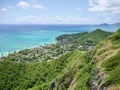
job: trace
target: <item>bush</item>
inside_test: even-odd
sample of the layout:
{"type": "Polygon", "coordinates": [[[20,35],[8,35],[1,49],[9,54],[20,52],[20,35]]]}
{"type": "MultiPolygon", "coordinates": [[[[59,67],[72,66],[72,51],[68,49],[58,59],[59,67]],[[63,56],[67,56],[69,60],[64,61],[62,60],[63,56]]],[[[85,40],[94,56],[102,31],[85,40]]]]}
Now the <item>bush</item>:
{"type": "Polygon", "coordinates": [[[110,71],[115,69],[116,67],[120,66],[120,51],[116,54],[118,55],[116,55],[112,57],[111,57],[104,62],[103,61],[103,66],[104,66],[106,71],[110,71]]]}
{"type": "Polygon", "coordinates": [[[120,66],[118,67],[114,70],[111,71],[109,75],[110,76],[106,78],[105,84],[106,86],[109,85],[113,85],[111,84],[117,85],[115,84],[120,84],[120,66]]]}
{"type": "Polygon", "coordinates": [[[100,50],[97,54],[99,56],[106,52],[108,49],[104,49],[100,50]]]}
{"type": "Polygon", "coordinates": [[[111,57],[105,61],[103,63],[103,67],[104,65],[105,69],[109,74],[109,75],[105,80],[104,84],[102,84],[106,86],[109,85],[113,85],[120,84],[120,50],[115,56],[111,57]]]}

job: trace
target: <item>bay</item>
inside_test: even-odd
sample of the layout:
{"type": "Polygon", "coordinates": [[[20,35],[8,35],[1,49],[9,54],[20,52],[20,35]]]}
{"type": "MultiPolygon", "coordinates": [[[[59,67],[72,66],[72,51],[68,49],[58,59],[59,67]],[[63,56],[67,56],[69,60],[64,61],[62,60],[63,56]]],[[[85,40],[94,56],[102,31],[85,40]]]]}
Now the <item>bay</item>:
{"type": "Polygon", "coordinates": [[[60,35],[64,34],[68,34],[84,32],[90,32],[98,28],[102,29],[107,31],[114,32],[119,28],[119,26],[111,25],[105,25],[107,26],[101,25],[0,25],[0,57],[3,53],[3,55],[9,54],[7,53],[12,52],[19,50],[22,50],[26,48],[31,48],[46,44],[51,44],[56,43],[55,39],[60,35]]]}

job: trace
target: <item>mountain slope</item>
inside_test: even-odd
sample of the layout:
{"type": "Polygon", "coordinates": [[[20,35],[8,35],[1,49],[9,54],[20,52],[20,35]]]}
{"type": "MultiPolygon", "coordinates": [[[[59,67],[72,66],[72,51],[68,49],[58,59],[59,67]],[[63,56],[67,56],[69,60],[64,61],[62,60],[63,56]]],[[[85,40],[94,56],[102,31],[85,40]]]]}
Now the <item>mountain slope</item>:
{"type": "MultiPolygon", "coordinates": [[[[35,62],[25,63],[17,63],[14,61],[7,60],[3,61],[0,62],[0,90],[28,90],[26,89],[35,90],[49,90],[47,89],[51,86],[50,82],[56,79],[54,78],[63,77],[64,77],[64,73],[66,76],[68,73],[68,76],[70,72],[73,71],[77,73],[77,72],[79,68],[78,68],[80,64],[80,60],[79,60],[81,56],[81,52],[77,50],[78,51],[74,51],[70,52],[55,60],[45,61],[34,63],[35,62]],[[75,65],[76,67],[77,68],[73,68],[75,65]],[[76,65],[77,63],[77,67],[76,65]],[[70,66],[74,66],[72,67],[70,66]]],[[[70,76],[68,77],[72,77],[76,74],[74,73],[70,76]]]]}
{"type": "MultiPolygon", "coordinates": [[[[72,38],[75,43],[79,43],[85,45],[86,42],[90,43],[94,45],[95,44],[96,45],[97,44],[112,34],[111,32],[107,32],[103,30],[99,29],[97,29],[89,33],[85,32],[86,33],[82,33],[67,35],[69,34],[62,35],[56,38],[56,40],[60,41],[63,40],[67,39],[68,38],[72,38]]],[[[72,41],[71,43],[73,43],[72,41]]]]}
{"type": "Polygon", "coordinates": [[[91,58],[91,63],[93,63],[94,67],[93,74],[94,72],[94,78],[92,79],[90,84],[91,88],[96,87],[94,88],[102,89],[107,88],[109,90],[118,90],[120,89],[119,84],[120,86],[120,29],[118,29],[118,31],[114,34],[99,44],[98,44],[94,50],[90,51],[88,55],[89,57],[90,60],[91,58]]]}
{"type": "Polygon", "coordinates": [[[70,34],[69,36],[68,34],[62,35],[58,37],[57,38],[56,40],[61,43],[70,44],[74,46],[72,47],[80,46],[80,50],[86,51],[90,49],[94,46],[101,42],[101,41],[105,39],[114,33],[110,32],[109,32],[99,29],[97,29],[89,33],[86,32],[84,33],[70,34]]]}
{"type": "Polygon", "coordinates": [[[69,37],[71,37],[75,39],[79,38],[88,33],[89,32],[83,32],[83,33],[71,34],[65,34],[61,35],[55,39],[59,41],[65,39],[69,37]]]}
{"type": "MultiPolygon", "coordinates": [[[[80,68],[76,76],[71,84],[70,84],[68,89],[73,88],[74,88],[73,90],[104,90],[104,89],[111,90],[120,90],[120,28],[118,31],[111,36],[106,39],[99,44],[93,49],[89,51],[84,53],[83,58],[80,59],[81,65],[80,63],[80,68]]],[[[68,90],[66,89],[57,89],[60,90],[68,90]]]]}
{"type": "MultiPolygon", "coordinates": [[[[70,51],[60,57],[56,59],[50,59],[38,62],[34,62],[37,58],[32,59],[32,62],[17,62],[16,60],[12,60],[8,58],[6,58],[2,61],[0,61],[0,90],[50,90],[107,90],[120,90],[120,29],[118,29],[118,31],[103,41],[98,44],[97,46],[92,49],[88,51],[84,51],[76,50],[70,51]]],[[[96,30],[95,32],[90,32],[93,33],[86,36],[92,38],[91,34],[92,35],[101,32],[101,36],[103,31],[96,30]]],[[[12,58],[12,53],[11,56],[12,58]]]]}
{"type": "Polygon", "coordinates": [[[92,42],[93,44],[97,44],[112,34],[111,32],[107,32],[100,29],[98,29],[94,30],[94,31],[87,34],[77,39],[77,41],[83,44],[87,41],[88,42],[92,42]]]}

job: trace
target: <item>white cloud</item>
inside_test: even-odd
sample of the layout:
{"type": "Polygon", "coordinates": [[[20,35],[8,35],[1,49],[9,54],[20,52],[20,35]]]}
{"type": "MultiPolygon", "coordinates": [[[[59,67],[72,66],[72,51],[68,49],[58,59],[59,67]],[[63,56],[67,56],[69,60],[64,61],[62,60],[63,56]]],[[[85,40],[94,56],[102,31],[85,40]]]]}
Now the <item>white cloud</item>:
{"type": "Polygon", "coordinates": [[[26,23],[38,23],[36,24],[43,23],[82,23],[80,24],[85,23],[87,23],[88,21],[92,21],[87,18],[86,18],[82,17],[84,18],[76,17],[69,17],[65,16],[67,17],[58,15],[50,17],[37,16],[31,15],[27,15],[29,16],[23,16],[18,19],[19,21],[20,19],[23,24],[23,22],[26,23]]]}
{"type": "Polygon", "coordinates": [[[24,1],[19,1],[17,5],[18,6],[24,9],[26,9],[31,6],[30,5],[28,2],[24,1]]]}
{"type": "Polygon", "coordinates": [[[100,12],[110,11],[110,12],[114,14],[119,13],[120,13],[120,0],[89,0],[89,4],[90,6],[89,11],[100,12]]]}
{"type": "Polygon", "coordinates": [[[58,15],[57,14],[54,18],[53,16],[53,20],[57,21],[58,22],[62,22],[66,19],[65,18],[58,15]]]}
{"type": "Polygon", "coordinates": [[[106,22],[112,22],[112,18],[111,17],[107,17],[106,20],[106,22]]]}
{"type": "Polygon", "coordinates": [[[0,8],[0,11],[8,11],[8,9],[4,7],[2,8],[0,8]]]}
{"type": "Polygon", "coordinates": [[[19,1],[17,5],[18,6],[24,9],[31,8],[44,9],[45,7],[44,6],[40,4],[36,4],[31,1],[32,2],[23,1],[19,1]]]}
{"type": "Polygon", "coordinates": [[[4,7],[0,7],[0,11],[3,12],[10,10],[8,9],[13,9],[15,7],[11,6],[2,6],[4,7]]]}
{"type": "Polygon", "coordinates": [[[104,18],[100,17],[102,18],[90,17],[92,16],[88,17],[79,17],[67,16],[63,16],[59,15],[46,17],[45,16],[35,15],[28,15],[24,16],[20,16],[16,18],[15,22],[25,24],[96,24],[94,23],[99,24],[102,22],[109,23],[113,23],[114,19],[115,18],[110,17],[104,18]]]}
{"type": "Polygon", "coordinates": [[[44,9],[45,7],[43,5],[37,4],[32,6],[33,8],[44,9]]]}

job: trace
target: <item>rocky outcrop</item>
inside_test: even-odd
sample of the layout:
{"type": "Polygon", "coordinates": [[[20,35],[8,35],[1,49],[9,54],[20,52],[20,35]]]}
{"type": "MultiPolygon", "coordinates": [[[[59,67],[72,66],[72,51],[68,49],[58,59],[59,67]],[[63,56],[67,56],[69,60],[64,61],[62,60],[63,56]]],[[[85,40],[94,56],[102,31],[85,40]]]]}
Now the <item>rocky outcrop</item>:
{"type": "Polygon", "coordinates": [[[106,87],[102,86],[102,81],[104,78],[104,74],[101,74],[99,69],[95,69],[97,70],[94,70],[92,74],[94,77],[89,83],[90,90],[107,90],[106,87]]]}
{"type": "Polygon", "coordinates": [[[54,80],[50,83],[49,90],[57,90],[55,89],[56,85],[56,80],[54,80]]]}

